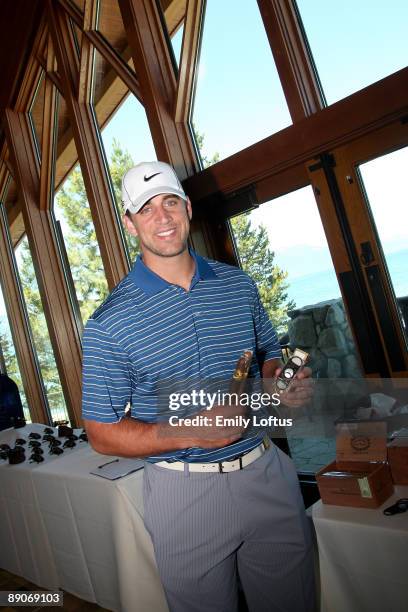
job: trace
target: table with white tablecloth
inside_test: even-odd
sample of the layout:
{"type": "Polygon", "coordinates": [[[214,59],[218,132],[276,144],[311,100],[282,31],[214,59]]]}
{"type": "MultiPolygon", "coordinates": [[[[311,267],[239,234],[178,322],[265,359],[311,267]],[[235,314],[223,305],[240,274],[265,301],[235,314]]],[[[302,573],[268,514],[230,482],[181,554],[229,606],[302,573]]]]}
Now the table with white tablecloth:
{"type": "MultiPolygon", "coordinates": [[[[46,461],[38,465],[25,462],[14,466],[0,461],[0,567],[26,578],[41,587],[51,589],[61,588],[79,597],[115,611],[144,612],[167,612],[167,607],[157,570],[151,540],[143,525],[142,470],[112,482],[89,473],[110,458],[96,453],[86,443],[78,443],[75,449],[67,449],[62,456],[51,457],[46,454],[46,461]]],[[[28,438],[29,431],[43,431],[44,426],[33,424],[22,429],[0,432],[0,442],[13,443],[16,437],[28,438]]]]}
{"type": "Polygon", "coordinates": [[[399,499],[408,497],[408,487],[396,486],[394,495],[378,509],[365,509],[325,505],[319,500],[308,511],[313,521],[316,533],[319,560],[321,612],[400,612],[406,612],[408,608],[408,512],[392,516],[385,516],[382,511],[399,499]]]}

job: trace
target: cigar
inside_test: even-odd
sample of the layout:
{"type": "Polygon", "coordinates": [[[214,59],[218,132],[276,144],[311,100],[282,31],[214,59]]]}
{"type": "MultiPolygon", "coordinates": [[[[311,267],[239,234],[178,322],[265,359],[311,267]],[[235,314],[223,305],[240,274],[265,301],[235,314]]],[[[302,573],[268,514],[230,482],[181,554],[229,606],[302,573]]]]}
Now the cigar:
{"type": "Polygon", "coordinates": [[[233,380],[242,380],[246,378],[248,374],[252,358],[253,353],[249,350],[245,350],[241,356],[238,360],[233,375],[233,380]]]}
{"type": "Polygon", "coordinates": [[[238,360],[234,371],[232,377],[230,388],[230,393],[240,393],[244,389],[245,381],[248,375],[252,359],[253,352],[249,350],[245,350],[241,356],[238,360]]]}

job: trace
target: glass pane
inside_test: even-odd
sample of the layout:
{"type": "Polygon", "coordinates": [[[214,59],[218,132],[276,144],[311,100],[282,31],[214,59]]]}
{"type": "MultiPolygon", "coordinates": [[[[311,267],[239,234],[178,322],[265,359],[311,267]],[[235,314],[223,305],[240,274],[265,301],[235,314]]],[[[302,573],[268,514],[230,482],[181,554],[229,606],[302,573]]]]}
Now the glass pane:
{"type": "Polygon", "coordinates": [[[0,286],[0,370],[2,370],[17,384],[20,395],[26,421],[31,423],[31,418],[29,409],[23,386],[22,379],[11,333],[2,291],[0,286]]]}
{"type": "Polygon", "coordinates": [[[19,241],[25,232],[23,217],[21,212],[17,213],[17,211],[21,211],[21,207],[16,182],[11,178],[7,186],[7,191],[4,195],[4,204],[7,218],[9,222],[9,226],[8,229],[13,247],[17,245],[19,241]]]}
{"type": "Polygon", "coordinates": [[[381,244],[390,279],[397,301],[406,338],[408,341],[408,178],[407,174],[408,162],[408,147],[401,149],[365,163],[359,166],[369,206],[381,244]]]}
{"type": "MultiPolygon", "coordinates": [[[[242,267],[256,282],[265,308],[277,332],[285,358],[296,348],[304,349],[311,356],[308,364],[312,369],[314,378],[339,379],[360,379],[362,376],[353,339],[348,322],[324,232],[312,190],[309,186],[263,204],[257,209],[231,219],[231,227],[242,267]]],[[[291,452],[298,470],[315,472],[335,457],[335,440],[324,433],[315,436],[317,425],[323,424],[323,418],[305,409],[295,415],[293,427],[288,435],[291,452]]],[[[343,416],[343,403],[339,402],[338,414],[329,414],[332,423],[334,418],[343,416]]]]}
{"type": "MultiPolygon", "coordinates": [[[[95,51],[93,105],[98,126],[101,131],[101,137],[109,170],[119,217],[122,215],[121,202],[121,181],[124,174],[129,168],[142,161],[149,161],[157,159],[144,107],[128,89],[121,79],[114,72],[97,51],[95,51]]],[[[138,241],[125,232],[125,236],[130,259],[133,262],[139,252],[138,241]]]]}
{"type": "Polygon", "coordinates": [[[180,27],[185,17],[186,12],[187,4],[186,0],[175,2],[172,0],[159,0],[163,14],[168,33],[173,38],[180,27]]]}
{"type": "Polygon", "coordinates": [[[395,0],[385,3],[381,0],[344,0],[340,2],[329,2],[325,0],[296,0],[328,104],[331,104],[406,66],[408,53],[408,38],[406,30],[408,19],[408,3],[404,0],[395,0]]]}
{"type": "Polygon", "coordinates": [[[131,52],[128,44],[120,10],[117,0],[99,0],[99,6],[97,24],[97,28],[99,31],[110,45],[123,60],[128,64],[131,54],[131,52]]]}
{"type": "Polygon", "coordinates": [[[184,27],[184,22],[186,10],[186,2],[172,2],[168,0],[160,0],[161,8],[163,12],[165,26],[171,41],[172,48],[177,65],[179,66],[180,62],[180,57],[182,42],[184,27]]]}
{"type": "Polygon", "coordinates": [[[183,23],[171,39],[171,42],[175,58],[178,66],[180,65],[180,60],[182,43],[184,28],[184,21],[183,23]]]}
{"type": "Polygon", "coordinates": [[[69,119],[68,112],[64,98],[58,94],[58,110],[57,135],[54,172],[54,180],[56,187],[61,184],[77,162],[77,155],[69,119]]]}
{"type": "Polygon", "coordinates": [[[45,318],[27,237],[25,236],[15,251],[17,265],[33,338],[48,402],[53,420],[69,420],[58,371],[56,364],[45,318]]]}
{"type": "Polygon", "coordinates": [[[45,79],[44,74],[42,74],[37,87],[29,112],[29,114],[35,138],[37,151],[39,160],[41,159],[42,136],[44,103],[45,87],[45,79]]]}
{"type": "MultiPolygon", "coordinates": [[[[63,182],[55,186],[55,192],[53,212],[62,235],[69,268],[67,272],[72,278],[77,302],[79,306],[82,322],[85,323],[89,317],[100,304],[108,295],[108,288],[94,226],[81,173],[78,163],[63,182]]],[[[64,131],[58,128],[58,133],[64,137],[64,131]]],[[[65,115],[62,113],[62,120],[65,125],[65,115]]],[[[75,149],[74,142],[69,145],[75,149]]],[[[61,148],[57,145],[57,152],[61,148]]],[[[63,112],[66,107],[62,106],[63,112]]]]}
{"type": "Polygon", "coordinates": [[[218,152],[220,160],[286,127],[292,123],[260,14],[257,3],[252,0],[243,0],[238,3],[233,0],[207,0],[201,51],[198,69],[196,91],[192,118],[198,137],[204,136],[207,150],[211,157],[218,152]],[[242,43],[250,40],[250,44],[242,43]]]}
{"type": "Polygon", "coordinates": [[[79,58],[81,53],[82,35],[82,31],[72,19],[70,19],[70,23],[72,30],[77,51],[78,56],[79,58]]]}

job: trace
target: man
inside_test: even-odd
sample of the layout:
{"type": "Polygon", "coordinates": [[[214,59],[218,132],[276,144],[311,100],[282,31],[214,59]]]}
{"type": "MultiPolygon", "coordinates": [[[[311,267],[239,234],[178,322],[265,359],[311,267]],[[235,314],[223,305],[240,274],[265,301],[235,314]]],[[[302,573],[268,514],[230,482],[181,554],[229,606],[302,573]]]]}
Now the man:
{"type": "MultiPolygon", "coordinates": [[[[239,269],[202,258],[187,248],[192,206],[172,168],[161,162],[142,163],[125,174],[122,186],[126,230],[140,240],[141,253],[132,270],[88,321],[84,336],[84,386],[83,415],[91,444],[100,453],[131,457],[145,457],[144,488],[144,519],[153,541],[156,559],[171,612],[236,612],[238,572],[250,612],[311,612],[314,587],[311,542],[295,469],[290,459],[269,442],[259,428],[246,431],[240,422],[196,427],[173,427],[168,420],[158,420],[157,393],[162,380],[229,379],[244,348],[253,351],[255,356],[250,375],[272,378],[279,371],[281,350],[277,338],[262,305],[254,282],[239,269]],[[125,418],[125,407],[131,402],[131,418],[125,418]]],[[[292,406],[299,406],[311,396],[308,368],[300,376],[296,390],[285,400],[292,406]]],[[[240,406],[216,406],[205,414],[243,416],[240,406]]]]}
{"type": "Polygon", "coordinates": [[[19,391],[16,383],[4,373],[0,371],[0,431],[10,428],[17,424],[22,422],[24,418],[24,414],[19,391]]]}

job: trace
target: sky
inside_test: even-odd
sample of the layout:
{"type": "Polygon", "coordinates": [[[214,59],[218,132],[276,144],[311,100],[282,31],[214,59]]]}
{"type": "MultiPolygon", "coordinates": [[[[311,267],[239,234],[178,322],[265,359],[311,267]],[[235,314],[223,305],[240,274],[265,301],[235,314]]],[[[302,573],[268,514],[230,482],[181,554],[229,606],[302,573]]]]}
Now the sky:
{"type": "MultiPolygon", "coordinates": [[[[192,117],[198,131],[204,135],[204,153],[211,157],[217,151],[222,159],[292,124],[259,12],[256,0],[207,0],[207,4],[195,100],[192,117]]],[[[408,2],[404,0],[341,0],[298,0],[298,5],[327,101],[331,104],[355,91],[408,65],[408,2]]],[[[331,259],[314,197],[310,186],[261,206],[252,215],[254,224],[264,223],[267,227],[272,249],[280,266],[289,271],[291,280],[313,273],[323,272],[332,269],[331,259]]],[[[385,254],[408,248],[408,187],[407,180],[408,154],[406,149],[365,164],[361,169],[363,179],[385,254]]],[[[114,137],[131,153],[135,162],[157,159],[143,106],[130,95],[103,132],[102,137],[108,159],[114,137]]],[[[172,40],[175,56],[179,57],[182,39],[182,28],[172,40]]],[[[0,299],[0,316],[3,311],[0,299]]]]}

